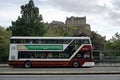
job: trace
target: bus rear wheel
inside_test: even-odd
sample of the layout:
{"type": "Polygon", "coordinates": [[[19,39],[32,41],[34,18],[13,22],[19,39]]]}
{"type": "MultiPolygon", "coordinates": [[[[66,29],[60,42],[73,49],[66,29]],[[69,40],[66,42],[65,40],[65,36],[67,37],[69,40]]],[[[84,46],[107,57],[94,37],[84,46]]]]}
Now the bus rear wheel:
{"type": "Polygon", "coordinates": [[[78,68],[80,66],[79,62],[75,61],[75,63],[74,61],[72,65],[74,68],[78,68]]]}
{"type": "Polygon", "coordinates": [[[24,67],[26,68],[30,68],[31,67],[31,63],[28,61],[24,63],[24,67]]]}

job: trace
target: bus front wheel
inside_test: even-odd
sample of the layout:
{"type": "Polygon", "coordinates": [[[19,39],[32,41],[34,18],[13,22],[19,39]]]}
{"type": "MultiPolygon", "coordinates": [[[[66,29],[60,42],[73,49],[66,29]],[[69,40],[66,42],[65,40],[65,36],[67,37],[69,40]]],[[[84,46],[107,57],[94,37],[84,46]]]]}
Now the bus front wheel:
{"type": "Polygon", "coordinates": [[[78,68],[80,66],[79,62],[75,62],[77,61],[73,62],[73,65],[71,65],[75,68],[78,68]]]}
{"type": "Polygon", "coordinates": [[[24,63],[24,67],[26,68],[30,68],[31,67],[31,63],[28,61],[24,63]]]}

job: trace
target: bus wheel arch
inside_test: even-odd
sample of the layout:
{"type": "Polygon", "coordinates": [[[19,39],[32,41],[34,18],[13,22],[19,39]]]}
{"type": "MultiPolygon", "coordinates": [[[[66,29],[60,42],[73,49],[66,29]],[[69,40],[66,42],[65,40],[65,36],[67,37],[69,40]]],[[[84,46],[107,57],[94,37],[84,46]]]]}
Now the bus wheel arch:
{"type": "Polygon", "coordinates": [[[76,68],[80,67],[80,63],[78,61],[74,61],[72,64],[72,67],[76,68]]]}
{"type": "Polygon", "coordinates": [[[30,61],[25,61],[24,64],[25,69],[26,68],[30,68],[32,65],[30,61]]]}

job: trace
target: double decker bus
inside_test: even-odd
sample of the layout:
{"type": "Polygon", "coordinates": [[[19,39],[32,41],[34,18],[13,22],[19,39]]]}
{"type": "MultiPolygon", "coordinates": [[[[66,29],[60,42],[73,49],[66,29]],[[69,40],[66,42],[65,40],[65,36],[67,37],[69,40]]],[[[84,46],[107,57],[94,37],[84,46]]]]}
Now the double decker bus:
{"type": "Polygon", "coordinates": [[[27,68],[32,67],[76,67],[74,68],[81,67],[89,67],[94,66],[94,61],[92,53],[92,46],[91,41],[89,37],[17,37],[13,36],[12,38],[11,36],[10,43],[9,60],[9,65],[15,67],[23,67],[27,68]]]}

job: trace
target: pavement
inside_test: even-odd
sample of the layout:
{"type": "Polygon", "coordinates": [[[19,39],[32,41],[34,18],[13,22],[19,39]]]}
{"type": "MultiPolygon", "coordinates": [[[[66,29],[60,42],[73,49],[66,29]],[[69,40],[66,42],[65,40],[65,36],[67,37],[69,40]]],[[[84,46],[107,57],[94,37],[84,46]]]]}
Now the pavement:
{"type": "Polygon", "coordinates": [[[0,67],[9,67],[9,65],[7,64],[0,64],[0,67]]]}

